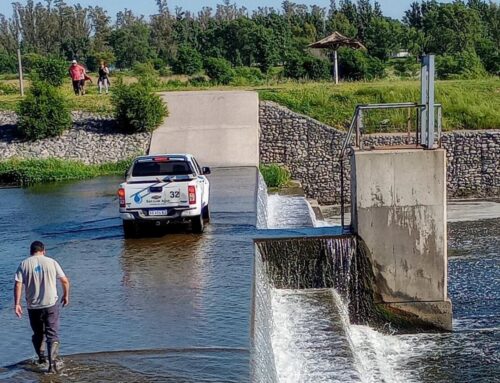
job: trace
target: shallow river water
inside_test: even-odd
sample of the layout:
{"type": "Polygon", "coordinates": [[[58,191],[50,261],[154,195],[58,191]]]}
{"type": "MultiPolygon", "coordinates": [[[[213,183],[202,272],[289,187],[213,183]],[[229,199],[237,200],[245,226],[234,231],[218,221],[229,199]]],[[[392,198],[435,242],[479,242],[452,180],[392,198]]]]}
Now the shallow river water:
{"type": "MultiPolygon", "coordinates": [[[[201,236],[191,234],[183,227],[173,227],[167,234],[160,232],[147,238],[128,240],[123,238],[115,194],[119,178],[101,178],[88,181],[49,185],[23,189],[0,189],[0,382],[66,381],[85,382],[108,381],[137,382],[246,382],[250,380],[250,341],[253,265],[256,210],[256,169],[240,169],[213,173],[212,222],[201,236]],[[26,316],[18,321],[12,310],[13,273],[21,260],[27,255],[29,244],[38,238],[47,244],[48,254],[58,260],[72,281],[71,305],[62,312],[62,352],[65,356],[64,374],[56,378],[41,374],[27,360],[33,357],[29,326],[26,316]]],[[[332,369],[315,360],[314,344],[310,344],[311,350],[297,355],[312,372],[323,371],[323,381],[335,381],[333,371],[342,371],[343,377],[352,376],[352,381],[379,382],[492,382],[500,376],[499,366],[500,270],[498,261],[500,248],[500,220],[498,216],[485,219],[476,215],[473,220],[449,223],[449,293],[454,305],[454,333],[395,336],[381,334],[362,326],[352,326],[347,329],[351,350],[344,351],[349,355],[349,365],[339,366],[340,361],[329,357],[332,369]]],[[[311,296],[296,297],[285,292],[274,292],[281,318],[309,318],[330,312],[311,296]]],[[[298,227],[302,221],[312,224],[304,200],[281,197],[271,202],[287,206],[289,213],[276,214],[276,210],[269,212],[270,227],[298,227]]],[[[319,381],[316,375],[306,376],[298,374],[292,354],[283,341],[275,350],[278,368],[285,365],[286,372],[281,374],[280,382],[319,381]]],[[[308,347],[310,336],[306,325],[292,335],[304,337],[303,347],[308,347]]],[[[282,333],[283,340],[291,335],[282,333]]]]}
{"type": "Polygon", "coordinates": [[[65,355],[65,380],[90,381],[245,382],[249,374],[249,331],[253,253],[252,234],[255,229],[255,190],[256,170],[250,168],[237,171],[213,172],[212,221],[203,235],[192,235],[185,227],[178,227],[149,238],[124,240],[117,212],[116,191],[120,178],[102,178],[88,181],[20,189],[0,189],[0,332],[0,366],[13,366],[0,373],[0,381],[31,381],[40,377],[31,373],[29,366],[14,364],[33,356],[29,325],[26,314],[21,321],[15,317],[12,308],[13,274],[18,264],[27,255],[30,242],[38,238],[47,245],[47,254],[58,260],[72,282],[71,304],[62,310],[61,351],[65,355]]]}

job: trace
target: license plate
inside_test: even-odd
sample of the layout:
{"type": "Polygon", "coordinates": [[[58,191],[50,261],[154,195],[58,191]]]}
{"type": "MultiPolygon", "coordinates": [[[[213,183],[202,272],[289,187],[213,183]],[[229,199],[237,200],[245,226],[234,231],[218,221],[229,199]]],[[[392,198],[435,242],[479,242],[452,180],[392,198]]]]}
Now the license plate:
{"type": "Polygon", "coordinates": [[[164,216],[168,215],[168,210],[164,209],[160,210],[149,210],[148,212],[149,216],[164,216]]]}

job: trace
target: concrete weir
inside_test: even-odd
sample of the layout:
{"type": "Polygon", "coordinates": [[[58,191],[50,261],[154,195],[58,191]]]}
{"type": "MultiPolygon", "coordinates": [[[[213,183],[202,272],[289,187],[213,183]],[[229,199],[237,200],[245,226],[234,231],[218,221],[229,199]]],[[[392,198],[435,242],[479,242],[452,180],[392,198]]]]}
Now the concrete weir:
{"type": "Polygon", "coordinates": [[[351,158],[352,218],[353,229],[366,243],[375,278],[375,295],[376,303],[389,311],[402,312],[444,330],[452,330],[452,306],[447,294],[446,171],[446,150],[423,150],[419,149],[401,150],[392,150],[356,151],[351,158]]]}
{"type": "Polygon", "coordinates": [[[166,102],[169,110],[169,116],[162,125],[153,133],[149,153],[153,154],[164,153],[192,153],[202,166],[223,167],[259,166],[259,101],[257,92],[235,91],[202,91],[198,92],[168,92],[161,95],[166,102]]]}

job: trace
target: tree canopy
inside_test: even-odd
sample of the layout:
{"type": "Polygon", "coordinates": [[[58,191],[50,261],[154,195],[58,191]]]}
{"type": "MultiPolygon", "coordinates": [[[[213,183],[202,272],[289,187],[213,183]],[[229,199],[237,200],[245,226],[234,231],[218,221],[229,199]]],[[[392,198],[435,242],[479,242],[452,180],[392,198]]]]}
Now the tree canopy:
{"type": "MultiPolygon", "coordinates": [[[[225,0],[215,8],[205,7],[195,13],[177,7],[170,9],[166,0],[157,0],[157,13],[148,17],[137,15],[126,9],[118,13],[114,20],[103,7],[95,6],[67,5],[64,0],[46,0],[42,2],[28,1],[13,3],[13,16],[9,18],[0,14],[0,71],[11,72],[15,64],[15,52],[19,46],[23,54],[50,55],[68,60],[76,59],[94,69],[99,60],[105,60],[119,68],[131,68],[137,63],[152,62],[155,67],[170,66],[177,72],[192,74],[202,70],[202,64],[209,58],[224,59],[234,67],[255,67],[265,72],[275,66],[286,66],[292,62],[313,63],[306,49],[307,45],[336,31],[359,40],[368,48],[368,61],[375,58],[385,63],[401,49],[410,52],[415,59],[425,53],[434,53],[441,57],[437,64],[452,71],[451,75],[476,75],[487,72],[499,74],[500,24],[500,7],[496,2],[479,0],[456,0],[450,3],[440,3],[434,0],[412,2],[401,21],[384,16],[378,1],[364,0],[332,0],[329,8],[305,5],[284,0],[280,9],[260,7],[252,11],[225,0]],[[191,57],[195,63],[189,63],[191,57]]],[[[306,70],[288,68],[296,76],[306,70]]]]}

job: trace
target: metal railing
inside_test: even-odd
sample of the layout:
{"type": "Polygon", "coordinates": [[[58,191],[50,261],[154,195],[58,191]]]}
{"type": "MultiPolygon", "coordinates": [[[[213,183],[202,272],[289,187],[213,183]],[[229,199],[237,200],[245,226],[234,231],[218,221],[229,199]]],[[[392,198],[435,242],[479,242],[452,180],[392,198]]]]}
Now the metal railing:
{"type": "MultiPolygon", "coordinates": [[[[364,111],[369,110],[379,110],[402,109],[417,109],[421,110],[427,106],[416,103],[388,103],[386,104],[365,104],[356,106],[354,114],[352,119],[345,139],[342,146],[340,155],[341,159],[345,154],[345,152],[351,141],[355,131],[355,143],[354,147],[361,149],[363,149],[362,142],[363,126],[364,127],[363,121],[364,111]]],[[[437,142],[439,148],[441,145],[442,119],[442,104],[435,104],[434,107],[437,111],[437,142]]],[[[417,146],[421,145],[419,130],[420,124],[418,120],[420,115],[418,112],[417,115],[416,132],[415,130],[416,138],[416,144],[417,146]]]]}
{"type": "MultiPolygon", "coordinates": [[[[349,149],[355,148],[360,150],[364,149],[362,136],[364,128],[364,112],[372,110],[416,109],[420,112],[416,114],[415,147],[423,147],[425,140],[421,138],[422,125],[420,119],[421,111],[426,108],[426,104],[410,103],[387,103],[385,104],[366,104],[356,106],[348,131],[341,148],[339,158],[341,177],[341,193],[340,197],[341,211],[341,224],[344,231],[345,225],[345,210],[344,175],[344,161],[346,158],[348,148],[349,149]],[[352,144],[353,135],[355,135],[354,146],[352,144]]],[[[437,111],[437,131],[433,142],[437,143],[437,147],[441,147],[442,119],[442,104],[434,104],[434,107],[437,111]]]]}

